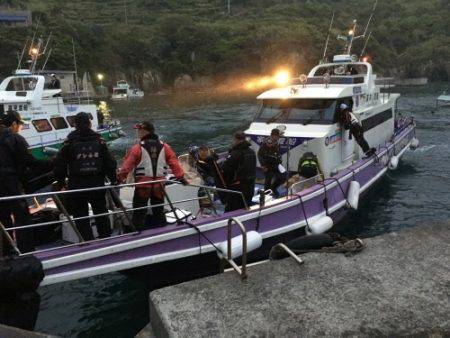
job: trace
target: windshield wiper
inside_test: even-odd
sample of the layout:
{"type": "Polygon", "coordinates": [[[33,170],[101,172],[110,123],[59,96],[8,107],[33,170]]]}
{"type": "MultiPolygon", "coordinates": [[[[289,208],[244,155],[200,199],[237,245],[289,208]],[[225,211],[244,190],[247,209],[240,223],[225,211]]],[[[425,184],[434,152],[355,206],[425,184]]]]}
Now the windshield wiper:
{"type": "Polygon", "coordinates": [[[285,115],[290,111],[286,110],[282,110],[282,111],[268,120],[267,119],[266,124],[269,124],[274,122],[285,115]]]}

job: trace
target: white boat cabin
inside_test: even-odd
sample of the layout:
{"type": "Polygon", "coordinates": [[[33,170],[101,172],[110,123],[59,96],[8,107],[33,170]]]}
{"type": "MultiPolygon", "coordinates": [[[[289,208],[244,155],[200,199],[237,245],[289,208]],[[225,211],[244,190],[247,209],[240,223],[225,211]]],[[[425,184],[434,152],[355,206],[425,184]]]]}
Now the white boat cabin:
{"type": "Polygon", "coordinates": [[[86,112],[91,116],[93,129],[99,131],[104,127],[103,122],[98,120],[96,105],[91,101],[84,99],[72,98],[72,100],[65,100],[61,94],[61,89],[47,89],[44,76],[31,74],[28,70],[18,70],[14,76],[8,77],[1,82],[0,87],[0,108],[4,111],[17,111],[22,117],[25,123],[21,132],[28,142],[31,148],[60,144],[74,128],[74,118],[77,113],[82,112],[86,112]]]}
{"type": "Polygon", "coordinates": [[[265,137],[269,136],[272,129],[277,128],[284,132],[280,141],[283,164],[290,172],[297,172],[299,159],[306,152],[313,152],[318,158],[325,177],[329,177],[338,171],[348,166],[363,156],[363,152],[348,131],[343,129],[338,122],[338,113],[340,105],[344,103],[351,107],[355,116],[363,126],[364,135],[370,146],[376,148],[392,138],[394,133],[394,122],[396,103],[399,95],[380,93],[380,87],[375,84],[376,76],[373,72],[372,65],[367,62],[354,62],[349,55],[336,55],[332,63],[321,64],[313,68],[307,76],[303,75],[299,78],[298,83],[282,88],[273,89],[265,92],[258,96],[261,105],[254,119],[246,133],[250,137],[253,149],[257,151],[265,137]]]}

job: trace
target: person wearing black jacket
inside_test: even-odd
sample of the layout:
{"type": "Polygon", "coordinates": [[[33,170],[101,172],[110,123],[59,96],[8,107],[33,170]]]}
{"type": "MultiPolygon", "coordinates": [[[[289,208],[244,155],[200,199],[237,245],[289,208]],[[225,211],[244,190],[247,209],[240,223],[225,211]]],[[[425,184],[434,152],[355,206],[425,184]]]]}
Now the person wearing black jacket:
{"type": "Polygon", "coordinates": [[[275,128],[271,131],[271,135],[264,140],[261,146],[258,151],[258,158],[260,162],[262,168],[265,174],[265,182],[264,189],[266,190],[271,189],[275,197],[278,198],[279,197],[278,188],[285,180],[284,176],[279,170],[279,166],[282,162],[281,160],[280,147],[278,142],[280,137],[280,130],[275,128]]]}
{"type": "MultiPolygon", "coordinates": [[[[10,111],[6,113],[1,112],[0,128],[0,197],[20,195],[23,193],[23,183],[22,179],[26,171],[30,170],[44,172],[51,170],[51,165],[49,161],[39,160],[33,157],[28,148],[28,144],[24,137],[19,134],[23,124],[20,114],[16,112],[10,111]]],[[[16,199],[7,201],[0,202],[0,221],[7,229],[13,226],[21,226],[30,224],[30,216],[28,207],[25,199],[16,199]],[[15,216],[13,224],[11,215],[15,216]]],[[[34,233],[32,229],[15,230],[17,245],[21,252],[28,252],[34,250],[34,233]]]]}
{"type": "MultiPolygon", "coordinates": [[[[68,177],[67,190],[100,187],[105,185],[105,177],[108,177],[112,184],[116,184],[116,168],[117,164],[115,160],[109,152],[106,144],[99,134],[92,130],[90,118],[87,113],[81,112],[75,116],[75,126],[76,130],[71,132],[68,136],[55,160],[54,173],[60,187],[64,186],[65,180],[68,177]]],[[[75,217],[79,217],[88,216],[89,211],[88,204],[90,204],[94,214],[101,214],[107,212],[105,194],[107,190],[92,191],[68,194],[68,208],[70,213],[75,217]]],[[[95,217],[98,233],[100,238],[110,237],[111,233],[111,228],[107,216],[95,217]]],[[[91,240],[94,238],[89,219],[83,219],[76,222],[77,227],[81,234],[84,240],[91,240]]]]}
{"type": "Polygon", "coordinates": [[[246,203],[245,205],[240,195],[229,192],[226,200],[225,211],[231,211],[243,208],[247,205],[250,206],[252,198],[254,194],[256,163],[256,153],[250,148],[250,144],[245,138],[245,132],[239,131],[234,134],[234,142],[232,147],[229,151],[229,154],[222,166],[223,176],[228,189],[238,191],[242,193],[246,203]]]}

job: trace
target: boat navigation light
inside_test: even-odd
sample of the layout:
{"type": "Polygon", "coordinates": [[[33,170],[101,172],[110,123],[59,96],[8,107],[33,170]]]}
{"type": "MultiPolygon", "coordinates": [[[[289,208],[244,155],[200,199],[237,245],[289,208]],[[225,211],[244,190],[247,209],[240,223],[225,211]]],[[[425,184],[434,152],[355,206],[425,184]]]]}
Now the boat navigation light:
{"type": "Polygon", "coordinates": [[[282,71],[277,72],[274,77],[275,82],[278,86],[282,86],[287,85],[290,79],[290,75],[289,72],[285,70],[280,70],[282,71]]]}
{"type": "Polygon", "coordinates": [[[101,80],[99,81],[103,80],[104,76],[104,75],[100,73],[98,74],[97,75],[98,80],[101,80]]]}
{"type": "Polygon", "coordinates": [[[363,62],[368,62],[369,61],[369,57],[368,56],[364,56],[362,59],[363,62]]]}
{"type": "Polygon", "coordinates": [[[30,51],[32,55],[37,55],[39,51],[38,48],[34,47],[30,49],[30,51]]]}
{"type": "Polygon", "coordinates": [[[348,33],[348,35],[354,35],[354,30],[350,29],[348,33]]]}

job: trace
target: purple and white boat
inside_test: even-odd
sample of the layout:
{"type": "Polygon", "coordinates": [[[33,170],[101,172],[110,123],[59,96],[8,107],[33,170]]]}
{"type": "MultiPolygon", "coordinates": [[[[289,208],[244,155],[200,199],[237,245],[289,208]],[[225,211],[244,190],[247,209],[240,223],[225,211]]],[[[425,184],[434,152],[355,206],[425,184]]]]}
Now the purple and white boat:
{"type": "MultiPolygon", "coordinates": [[[[213,212],[206,215],[198,194],[200,189],[205,189],[212,193],[219,190],[213,187],[201,188],[202,184],[187,186],[175,183],[166,185],[168,199],[166,204],[169,225],[138,232],[122,233],[110,238],[84,242],[79,241],[66,217],[63,224],[63,235],[66,245],[36,251],[31,253],[41,261],[45,272],[44,285],[145,266],[162,267],[181,267],[185,269],[207,268],[211,262],[218,266],[217,247],[226,249],[227,225],[231,218],[241,222],[248,233],[248,246],[250,258],[267,257],[269,247],[277,243],[307,233],[322,233],[329,230],[350,208],[357,209],[359,200],[388,170],[396,168],[400,158],[407,149],[418,147],[418,141],[415,137],[415,123],[412,118],[396,116],[396,106],[399,94],[382,93],[375,83],[376,76],[370,63],[356,60],[351,56],[349,47],[347,54],[334,56],[333,62],[320,64],[298,79],[299,83],[267,91],[259,95],[260,109],[246,132],[255,150],[274,127],[285,132],[281,138],[283,167],[292,175],[297,170],[298,162],[304,152],[312,152],[318,157],[324,176],[290,183],[282,197],[274,198],[269,193],[264,197],[265,203],[260,205],[260,196],[255,194],[255,203],[246,209],[229,212],[221,212],[220,202],[208,197],[213,212]],[[364,128],[364,135],[371,147],[376,147],[376,155],[366,158],[348,130],[344,130],[337,121],[336,115],[339,107],[343,102],[352,108],[354,114],[364,128]]],[[[134,185],[128,184],[121,188],[121,198],[126,209],[130,206],[134,185]]],[[[117,221],[123,210],[117,210],[110,213],[111,218],[117,221]]],[[[232,229],[232,237],[240,237],[240,230],[236,227],[232,229]]],[[[257,178],[257,186],[261,187],[261,180],[257,178]]],[[[354,35],[350,35],[347,41],[352,41],[354,35]]]]}

